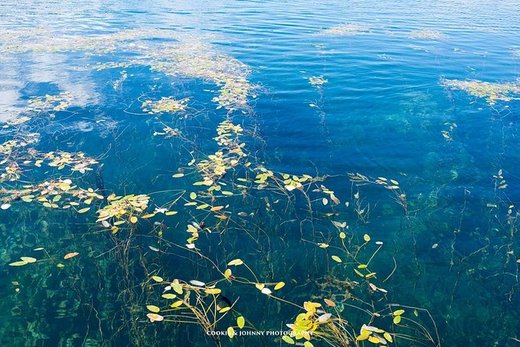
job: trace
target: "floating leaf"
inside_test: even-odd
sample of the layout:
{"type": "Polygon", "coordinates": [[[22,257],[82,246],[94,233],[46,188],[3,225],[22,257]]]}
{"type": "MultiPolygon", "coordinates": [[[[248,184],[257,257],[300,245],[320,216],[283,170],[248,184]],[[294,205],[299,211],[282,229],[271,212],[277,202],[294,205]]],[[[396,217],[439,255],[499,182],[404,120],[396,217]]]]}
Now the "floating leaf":
{"type": "Polygon", "coordinates": [[[374,344],[379,344],[381,341],[378,337],[374,336],[369,336],[368,339],[368,341],[374,344]]]}
{"type": "Polygon", "coordinates": [[[193,286],[204,287],[205,285],[205,283],[201,281],[195,280],[190,280],[190,282],[189,280],[190,284],[195,285],[193,286]]]}
{"type": "Polygon", "coordinates": [[[80,215],[81,214],[88,212],[91,208],[89,207],[85,207],[87,208],[83,208],[77,211],[80,215]]]}
{"type": "Polygon", "coordinates": [[[331,307],[335,307],[336,305],[332,300],[325,298],[324,301],[327,305],[331,307]]]}
{"type": "Polygon", "coordinates": [[[38,260],[36,258],[23,256],[23,257],[20,258],[21,260],[26,262],[27,263],[34,263],[38,260]]]}
{"type": "Polygon", "coordinates": [[[13,262],[8,265],[11,266],[15,266],[15,267],[19,266],[23,266],[29,264],[25,261],[21,260],[19,261],[13,262]]]}
{"type": "Polygon", "coordinates": [[[330,257],[332,258],[332,259],[337,262],[340,263],[342,262],[342,260],[339,256],[335,255],[334,255],[330,257]]]}
{"type": "Polygon", "coordinates": [[[243,264],[243,261],[240,259],[235,259],[231,261],[228,264],[228,266],[239,266],[243,264]]]}
{"type": "Polygon", "coordinates": [[[220,294],[221,293],[221,289],[217,288],[207,288],[205,291],[207,294],[216,295],[220,294]]]}
{"type": "Polygon", "coordinates": [[[0,208],[0,209],[5,210],[9,209],[11,206],[11,204],[7,203],[5,203],[1,205],[0,208]]]}
{"type": "Polygon", "coordinates": [[[284,335],[283,337],[282,335],[282,340],[288,344],[294,345],[295,343],[295,342],[290,336],[286,335],[284,335]]]}
{"type": "Polygon", "coordinates": [[[171,293],[166,293],[161,296],[165,299],[175,299],[176,297],[176,295],[171,293]]]}
{"type": "Polygon", "coordinates": [[[233,338],[235,335],[235,331],[233,327],[228,327],[227,329],[227,333],[229,337],[229,338],[233,338]]]}
{"type": "Polygon", "coordinates": [[[384,337],[387,341],[392,343],[393,341],[393,339],[391,335],[387,332],[386,331],[383,335],[384,337]]]}
{"type": "Polygon", "coordinates": [[[268,288],[266,287],[262,289],[261,292],[262,293],[266,295],[271,295],[272,293],[272,291],[268,288]]]}
{"type": "Polygon", "coordinates": [[[309,341],[305,341],[303,345],[305,347],[314,347],[314,345],[309,341]]]}
{"type": "Polygon", "coordinates": [[[184,303],[182,302],[184,301],[181,300],[177,301],[171,304],[170,306],[171,308],[175,308],[179,307],[184,303]]]}
{"type": "Polygon", "coordinates": [[[405,311],[402,309],[400,309],[395,311],[391,314],[395,316],[399,316],[403,314],[404,314],[405,311]]]}
{"type": "Polygon", "coordinates": [[[245,324],[245,318],[243,316],[239,316],[238,318],[237,316],[237,325],[240,329],[244,328],[245,324]]]}
{"type": "Polygon", "coordinates": [[[148,313],[147,316],[149,318],[150,322],[161,321],[165,320],[164,319],[164,317],[158,314],[154,313],[148,313]]]}
{"type": "Polygon", "coordinates": [[[172,178],[179,178],[184,177],[184,174],[182,173],[178,173],[173,175],[172,174],[172,178]]]}
{"type": "Polygon", "coordinates": [[[132,216],[131,218],[130,216],[130,221],[132,224],[136,224],[138,222],[138,218],[136,216],[132,216]]]}
{"type": "Polygon", "coordinates": [[[174,280],[171,285],[172,289],[178,294],[182,294],[183,292],[182,285],[177,281],[179,280],[174,280]]]}
{"type": "Polygon", "coordinates": [[[226,269],[224,273],[224,277],[227,279],[229,279],[231,277],[232,273],[231,269],[226,269]]]}
{"type": "Polygon", "coordinates": [[[393,323],[397,325],[398,324],[400,323],[402,318],[401,317],[399,314],[397,317],[396,315],[393,319],[393,323]]]}
{"type": "Polygon", "coordinates": [[[364,234],[363,238],[365,242],[369,242],[371,239],[371,238],[368,234],[364,234]]]}
{"type": "Polygon", "coordinates": [[[197,198],[197,194],[195,192],[191,192],[189,196],[191,198],[189,199],[195,200],[197,198]]]}
{"type": "Polygon", "coordinates": [[[162,277],[158,276],[153,276],[151,277],[155,282],[162,283],[164,281],[162,277]]]}
{"type": "Polygon", "coordinates": [[[231,310],[231,307],[230,306],[226,306],[226,307],[221,308],[218,312],[222,314],[227,312],[231,310]]]}
{"type": "Polygon", "coordinates": [[[275,285],[274,290],[279,290],[283,288],[285,286],[285,282],[279,282],[275,285]]]}
{"type": "Polygon", "coordinates": [[[160,312],[160,308],[154,305],[147,305],[146,308],[151,312],[156,313],[160,312]]]}
{"type": "Polygon", "coordinates": [[[330,320],[330,319],[332,315],[333,314],[327,313],[323,314],[318,317],[318,322],[321,324],[325,323],[330,320]]]}
{"type": "Polygon", "coordinates": [[[68,259],[78,256],[80,254],[77,252],[69,252],[71,253],[66,253],[68,254],[64,255],[63,259],[67,260],[68,259]]]}

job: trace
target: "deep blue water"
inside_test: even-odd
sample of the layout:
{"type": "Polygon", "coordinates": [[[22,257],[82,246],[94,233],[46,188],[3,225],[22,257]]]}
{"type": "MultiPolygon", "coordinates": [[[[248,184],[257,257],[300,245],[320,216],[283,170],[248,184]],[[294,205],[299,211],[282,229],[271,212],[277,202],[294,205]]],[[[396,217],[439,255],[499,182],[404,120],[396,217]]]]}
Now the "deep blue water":
{"type": "MultiPolygon", "coordinates": [[[[520,340],[520,244],[517,227],[520,186],[519,122],[520,112],[520,11],[515,1],[328,1],[324,2],[282,1],[98,1],[7,1],[0,6],[0,174],[16,164],[21,175],[0,178],[0,239],[0,342],[2,346],[95,346],[216,345],[198,325],[148,321],[146,305],[167,306],[159,285],[149,278],[156,274],[166,280],[215,282],[230,260],[242,258],[271,290],[278,281],[286,282],[278,297],[299,305],[332,297],[341,309],[325,308],[348,321],[356,336],[362,324],[373,325],[392,333],[397,346],[517,346],[520,340]],[[208,198],[205,186],[192,185],[204,178],[197,164],[222,147],[214,141],[217,127],[226,119],[241,125],[247,156],[220,177],[221,189],[233,191],[233,195],[208,198]],[[150,194],[149,213],[157,206],[180,212],[176,215],[140,219],[130,232],[123,229],[114,235],[97,221],[96,211],[107,205],[108,194],[150,194]],[[80,188],[93,188],[105,197],[94,200],[89,211],[77,213],[84,205],[63,209],[20,200],[30,185],[69,177],[80,188]],[[341,248],[340,231],[347,232],[348,249],[358,249],[366,232],[373,239],[358,252],[365,261],[376,248],[375,240],[385,243],[374,259],[375,281],[360,279],[352,271],[360,261],[336,263],[330,259],[341,248]],[[259,187],[254,181],[262,166],[276,172],[324,178],[302,191],[259,187]],[[84,173],[35,163],[51,151],[82,152],[98,161],[84,173]],[[498,100],[445,85],[445,81],[473,81],[478,86],[509,86],[508,100],[498,100]],[[188,99],[186,110],[147,114],[142,103],[163,98],[188,99]],[[196,246],[213,264],[186,248],[186,224],[204,222],[212,233],[203,228],[196,246]],[[212,206],[223,206],[231,218],[224,220],[188,205],[190,191],[212,206]],[[248,105],[218,107],[215,97],[226,95],[226,83],[231,83],[231,95],[248,105]],[[35,111],[30,109],[31,99],[60,96],[52,106],[35,111]],[[390,190],[373,183],[379,176],[399,181],[399,190],[390,190]],[[393,324],[389,313],[397,307],[405,307],[405,324],[393,324]],[[348,172],[366,175],[372,183],[360,184],[349,179],[348,172]],[[20,267],[8,266],[23,255],[39,260],[20,267]],[[348,24],[351,31],[335,36],[326,30],[348,24]],[[318,191],[321,184],[332,190],[341,203],[318,191]],[[163,136],[165,125],[178,130],[182,136],[163,136]],[[373,293],[368,283],[387,289],[389,294],[373,293]],[[23,146],[30,133],[39,133],[38,141],[23,146]],[[431,342],[421,338],[420,325],[432,335],[431,342]],[[349,227],[337,230],[330,221],[347,222],[349,227]],[[5,144],[12,139],[20,141],[9,151],[5,144]],[[72,259],[62,259],[69,252],[80,253],[72,259]],[[320,242],[332,245],[327,251],[317,246],[320,242]],[[367,312],[380,312],[382,317],[371,317],[367,312]],[[317,76],[324,84],[309,83],[317,76]],[[63,99],[65,107],[53,109],[63,99]],[[365,308],[365,314],[349,305],[365,308]],[[179,171],[186,176],[172,178],[179,171]]],[[[215,327],[224,331],[243,313],[250,331],[285,330],[302,309],[264,295],[251,284],[224,282],[217,285],[236,307],[215,327]]],[[[275,346],[287,344],[278,337],[238,337],[218,341],[224,345],[275,346]]],[[[317,337],[310,340],[316,346],[328,345],[317,337]]],[[[350,339],[350,345],[374,345],[350,339]]],[[[250,272],[240,274],[252,281],[250,272]]]]}

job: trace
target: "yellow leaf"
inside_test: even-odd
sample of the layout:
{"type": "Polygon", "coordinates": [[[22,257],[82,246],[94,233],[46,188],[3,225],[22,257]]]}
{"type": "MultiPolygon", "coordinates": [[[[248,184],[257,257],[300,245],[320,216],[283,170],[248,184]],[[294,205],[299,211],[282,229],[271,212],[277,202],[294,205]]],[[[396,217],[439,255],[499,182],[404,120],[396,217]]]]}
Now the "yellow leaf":
{"type": "Polygon", "coordinates": [[[177,174],[172,175],[172,178],[180,178],[184,176],[185,175],[181,173],[177,173],[177,174]]]}
{"type": "Polygon", "coordinates": [[[162,283],[164,281],[162,277],[158,276],[153,276],[151,277],[155,282],[162,283]]]}
{"type": "Polygon", "coordinates": [[[383,335],[385,339],[389,342],[393,342],[393,339],[391,335],[387,332],[386,331],[383,335]]]}
{"type": "Polygon", "coordinates": [[[224,277],[227,279],[229,279],[231,277],[232,273],[231,269],[226,269],[224,273],[224,277]]]}
{"type": "Polygon", "coordinates": [[[403,314],[404,314],[405,311],[402,309],[400,309],[395,311],[391,314],[395,316],[399,316],[403,314]]]}
{"type": "Polygon", "coordinates": [[[132,216],[130,219],[130,221],[133,225],[134,224],[138,222],[138,218],[136,216],[132,216]]]}
{"type": "Polygon", "coordinates": [[[243,261],[240,259],[235,259],[231,261],[228,264],[228,266],[238,266],[243,264],[243,261]]]}
{"type": "Polygon", "coordinates": [[[314,345],[309,341],[305,341],[303,345],[305,347],[314,347],[314,345]]]}
{"type": "Polygon", "coordinates": [[[147,305],[146,308],[151,312],[156,313],[160,312],[160,308],[154,305],[147,305]]]}
{"type": "Polygon", "coordinates": [[[85,213],[90,210],[90,207],[85,207],[87,208],[83,208],[79,210],[78,209],[78,213],[82,214],[85,213]]]}
{"type": "Polygon", "coordinates": [[[222,314],[227,312],[231,310],[231,307],[229,306],[225,307],[224,307],[218,311],[218,312],[222,314]]]}
{"type": "Polygon", "coordinates": [[[80,254],[77,252],[73,252],[69,253],[66,253],[68,254],[64,255],[63,259],[67,260],[68,259],[78,256],[80,254]]]}
{"type": "Polygon", "coordinates": [[[320,248],[324,248],[324,249],[329,247],[329,245],[325,243],[320,243],[318,244],[320,248]]]}
{"type": "Polygon", "coordinates": [[[339,263],[343,262],[342,261],[340,257],[336,255],[334,255],[330,257],[335,261],[339,263]]]}
{"type": "Polygon", "coordinates": [[[20,261],[18,261],[10,263],[9,266],[23,266],[28,264],[28,263],[22,260],[20,261]]]}
{"type": "Polygon", "coordinates": [[[176,295],[171,293],[166,293],[161,296],[165,299],[172,299],[176,298],[176,295]]]}
{"type": "Polygon", "coordinates": [[[233,327],[228,327],[227,329],[227,333],[230,339],[232,339],[235,335],[235,331],[233,327]]]}
{"type": "Polygon", "coordinates": [[[195,200],[197,198],[197,194],[195,192],[191,192],[189,196],[191,198],[189,199],[195,200]]]}
{"type": "Polygon", "coordinates": [[[369,242],[371,239],[369,235],[368,234],[364,234],[363,238],[365,242],[369,242]]]}
{"type": "Polygon", "coordinates": [[[358,269],[366,269],[367,268],[367,264],[360,264],[359,266],[358,264],[358,269]]]}
{"type": "Polygon", "coordinates": [[[23,256],[24,257],[19,258],[23,261],[27,263],[34,263],[38,260],[36,258],[23,256]]]}
{"type": "Polygon", "coordinates": [[[283,288],[285,286],[285,282],[279,282],[275,285],[274,290],[279,290],[283,288]]]}
{"type": "Polygon", "coordinates": [[[331,307],[335,307],[336,305],[332,300],[325,298],[324,301],[327,305],[331,307]]]}
{"type": "Polygon", "coordinates": [[[207,288],[205,291],[207,294],[216,295],[221,293],[221,289],[217,288],[207,288]]]}
{"type": "Polygon", "coordinates": [[[171,285],[172,289],[178,294],[182,294],[183,292],[182,286],[178,281],[174,281],[171,285]]]}
{"type": "Polygon", "coordinates": [[[374,344],[379,344],[380,342],[380,341],[377,337],[373,336],[369,336],[368,339],[368,341],[374,344]]]}
{"type": "Polygon", "coordinates": [[[237,319],[237,325],[240,329],[244,328],[245,324],[245,318],[243,316],[239,316],[237,319]]]}
{"type": "Polygon", "coordinates": [[[282,340],[288,344],[294,345],[295,343],[295,342],[290,336],[286,335],[284,335],[283,337],[282,335],[282,340]]]}
{"type": "Polygon", "coordinates": [[[397,325],[398,324],[401,322],[401,317],[399,314],[397,317],[396,315],[393,319],[393,323],[397,325]]]}
{"type": "Polygon", "coordinates": [[[175,308],[180,307],[183,303],[183,301],[181,300],[179,300],[175,302],[170,305],[171,308],[175,308]]]}
{"type": "Polygon", "coordinates": [[[346,234],[344,232],[340,232],[339,236],[341,239],[345,239],[346,238],[346,234]]]}

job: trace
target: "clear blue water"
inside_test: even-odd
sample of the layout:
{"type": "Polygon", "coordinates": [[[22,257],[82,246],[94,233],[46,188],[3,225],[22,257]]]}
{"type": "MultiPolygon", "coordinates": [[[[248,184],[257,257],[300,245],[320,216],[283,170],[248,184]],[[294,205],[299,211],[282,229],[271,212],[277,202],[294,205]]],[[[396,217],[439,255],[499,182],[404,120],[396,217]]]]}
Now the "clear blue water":
{"type": "MultiPolygon", "coordinates": [[[[151,274],[168,279],[217,281],[213,267],[185,247],[186,224],[203,220],[214,232],[198,239],[197,246],[223,270],[230,259],[241,258],[254,269],[262,283],[286,282],[279,298],[300,304],[332,297],[346,307],[337,313],[352,324],[357,335],[362,324],[374,324],[395,334],[395,345],[514,346],[520,342],[519,242],[517,230],[517,206],[520,194],[519,91],[509,100],[495,101],[443,85],[444,80],[477,81],[517,85],[520,77],[520,11],[515,1],[331,1],[326,2],[280,1],[93,1],[21,1],[0,3],[0,122],[0,143],[39,132],[38,142],[0,156],[1,173],[16,160],[22,169],[20,178],[0,180],[0,249],[0,341],[2,346],[38,346],[215,345],[198,325],[147,321],[146,304],[165,306],[158,283],[152,286],[151,274]],[[79,187],[96,189],[104,195],[150,194],[149,212],[158,205],[179,211],[178,215],[139,221],[127,252],[118,250],[129,233],[112,234],[97,221],[96,212],[108,204],[101,198],[86,213],[43,207],[35,201],[27,203],[13,197],[23,186],[59,179],[70,178],[79,187]],[[182,192],[200,194],[208,187],[191,185],[202,179],[189,160],[199,162],[217,150],[216,129],[225,118],[243,127],[249,165],[233,167],[222,179],[224,190],[234,187],[234,197],[210,202],[231,211],[228,223],[181,203],[171,204],[182,192]],[[352,271],[352,264],[331,262],[334,252],[317,247],[316,242],[341,243],[331,220],[348,222],[346,232],[353,248],[363,243],[363,234],[370,233],[373,252],[375,239],[385,243],[374,261],[378,279],[373,283],[388,290],[388,295],[374,294],[352,271]],[[310,213],[300,191],[255,189],[241,190],[235,178],[255,175],[260,165],[276,172],[327,177],[323,183],[342,201],[336,207],[328,196],[307,190],[315,210],[310,213]],[[395,305],[421,308],[416,317],[408,307],[405,314],[429,330],[433,341],[402,338],[405,333],[389,319],[374,320],[347,305],[395,305]],[[82,152],[98,161],[87,173],[34,165],[37,156],[52,151],[82,152]],[[217,107],[214,97],[221,95],[224,81],[246,79],[248,107],[217,107]],[[151,115],[143,111],[142,102],[189,98],[187,110],[151,115]],[[27,108],[31,99],[67,92],[70,97],[63,109],[34,112],[27,108]],[[349,179],[348,173],[399,180],[399,194],[376,184],[358,184],[349,179]],[[330,279],[358,281],[353,301],[339,299],[349,286],[330,279]],[[356,30],[343,35],[329,35],[323,30],[347,23],[356,30]],[[18,267],[8,266],[22,256],[37,257],[39,262],[18,267]],[[182,136],[167,137],[159,134],[166,125],[181,131],[182,136]],[[327,81],[315,86],[308,79],[317,76],[327,81]],[[79,252],[79,256],[63,261],[64,253],[79,252]],[[31,119],[18,125],[14,120],[25,115],[31,119]],[[176,172],[185,172],[185,178],[171,178],[176,172]],[[97,64],[129,63],[112,66],[97,64]]],[[[256,330],[285,329],[301,310],[263,295],[255,287],[220,284],[230,301],[238,300],[236,309],[215,327],[223,331],[241,313],[256,330]]],[[[286,345],[277,337],[240,337],[220,339],[221,345],[264,346],[286,345]]],[[[315,347],[327,342],[312,338],[315,347]]]]}

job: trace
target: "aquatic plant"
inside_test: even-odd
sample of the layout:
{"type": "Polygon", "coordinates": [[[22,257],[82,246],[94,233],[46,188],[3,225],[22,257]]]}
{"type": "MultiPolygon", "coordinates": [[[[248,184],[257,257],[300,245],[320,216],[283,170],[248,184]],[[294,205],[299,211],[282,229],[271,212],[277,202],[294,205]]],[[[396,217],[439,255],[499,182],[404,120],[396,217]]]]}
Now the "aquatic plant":
{"type": "Polygon", "coordinates": [[[150,114],[167,113],[171,113],[180,111],[184,111],[186,109],[189,98],[185,98],[180,100],[176,100],[170,97],[164,97],[157,101],[152,101],[150,100],[144,101],[141,107],[144,111],[150,114]]]}
{"type": "Polygon", "coordinates": [[[494,83],[475,80],[471,81],[441,79],[441,85],[452,90],[461,90],[475,97],[485,99],[489,105],[494,105],[498,101],[503,101],[505,102],[518,99],[517,94],[520,94],[520,86],[518,82],[500,83],[494,83]]]}
{"type": "Polygon", "coordinates": [[[310,84],[315,87],[318,87],[322,86],[328,82],[323,76],[312,76],[307,80],[309,80],[309,84],[310,84]]]}

